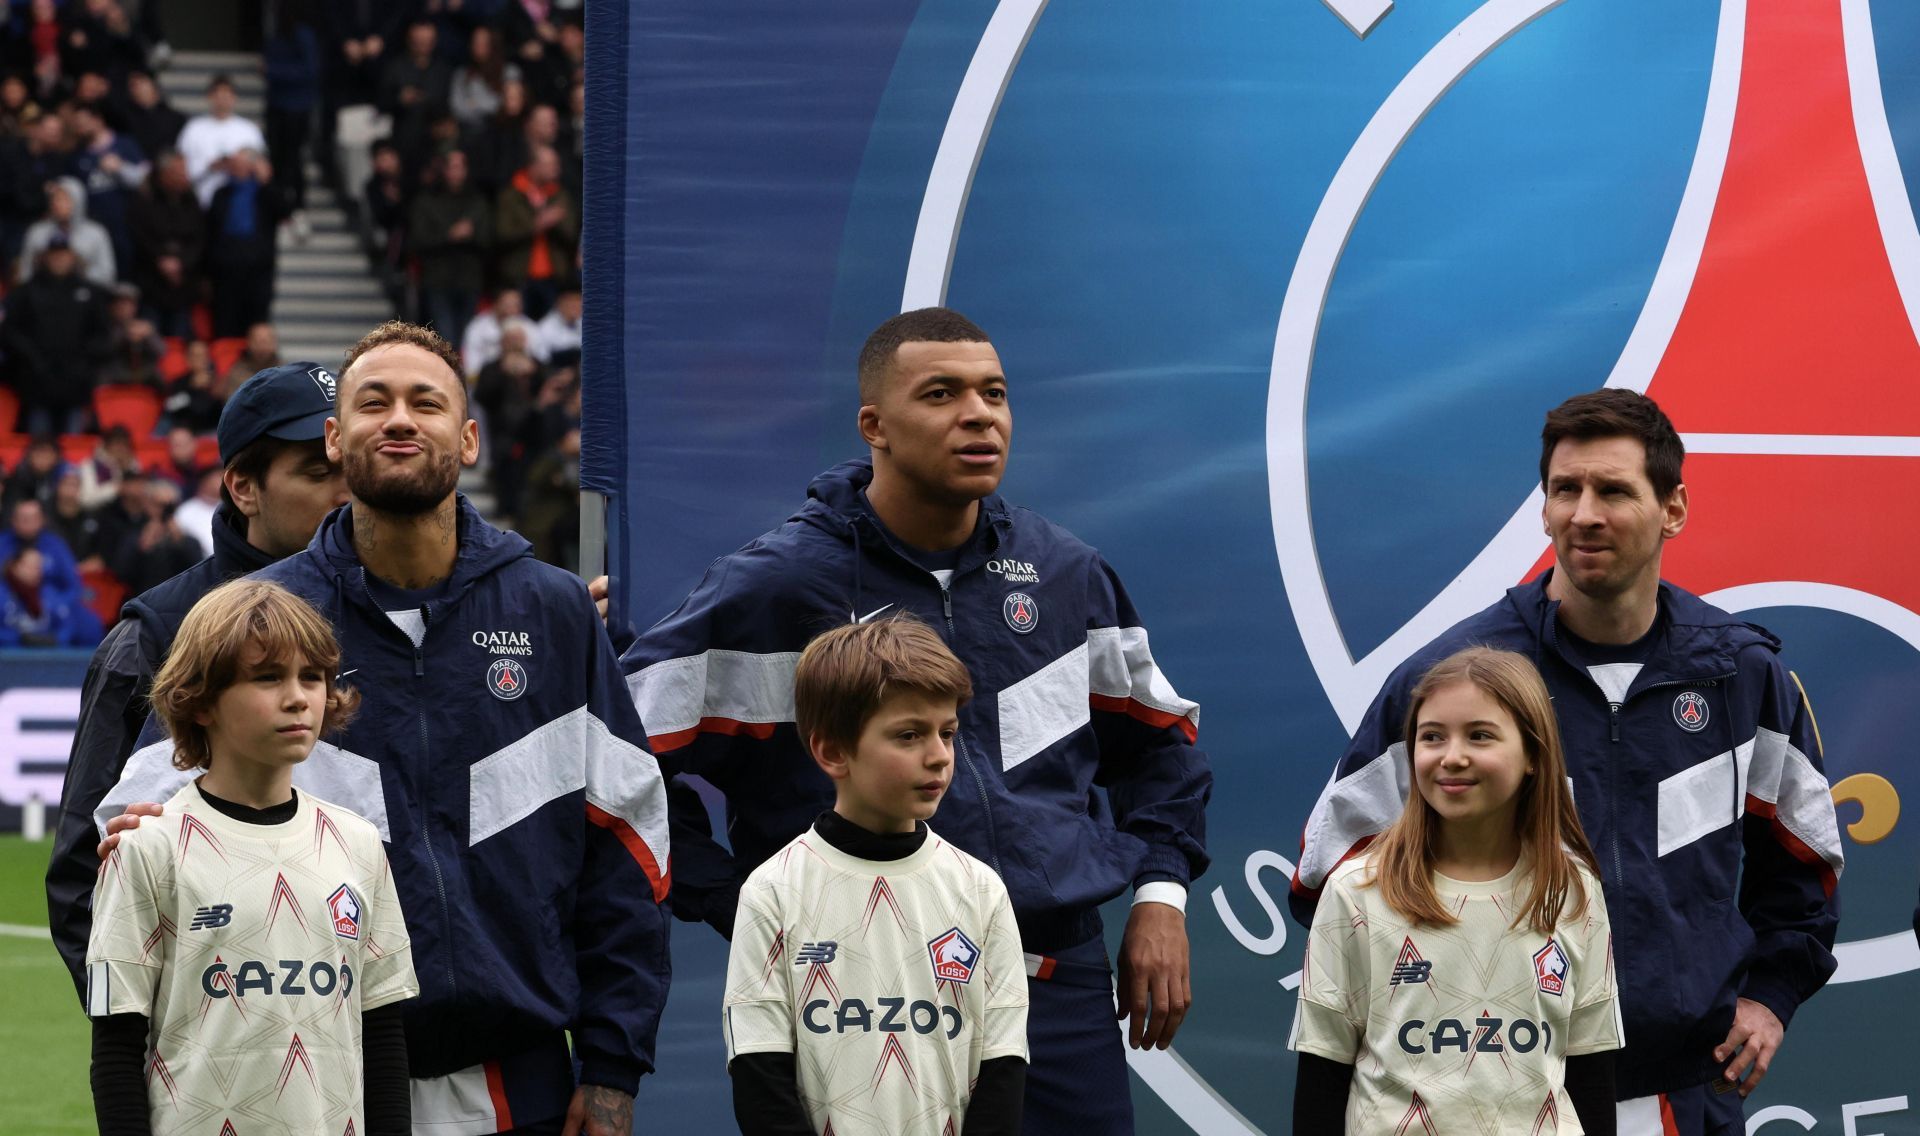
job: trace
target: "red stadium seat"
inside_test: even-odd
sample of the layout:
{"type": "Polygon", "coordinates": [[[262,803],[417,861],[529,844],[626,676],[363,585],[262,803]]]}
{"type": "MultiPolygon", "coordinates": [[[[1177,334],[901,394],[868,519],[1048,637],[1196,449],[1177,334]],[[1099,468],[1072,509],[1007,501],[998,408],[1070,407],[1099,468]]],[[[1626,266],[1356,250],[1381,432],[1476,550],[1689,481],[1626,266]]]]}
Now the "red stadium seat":
{"type": "Polygon", "coordinates": [[[93,394],[93,407],[98,428],[103,432],[122,424],[135,438],[152,434],[161,416],[163,408],[158,392],[144,385],[115,384],[97,387],[93,394]]]}
{"type": "Polygon", "coordinates": [[[97,435],[87,434],[62,434],[58,442],[63,462],[78,464],[89,460],[97,449],[101,439],[97,435]]]}
{"type": "Polygon", "coordinates": [[[208,347],[215,377],[224,376],[245,351],[246,347],[245,338],[231,338],[214,339],[208,347]]]}
{"type": "Polygon", "coordinates": [[[103,568],[83,570],[81,574],[83,602],[100,620],[103,627],[111,627],[117,620],[119,611],[127,596],[127,588],[113,573],[103,568]]]}
{"type": "Polygon", "coordinates": [[[0,434],[0,469],[10,472],[15,469],[23,458],[30,441],[29,436],[18,434],[0,434]]]}
{"type": "Polygon", "coordinates": [[[9,387],[0,386],[0,434],[11,434],[15,429],[19,416],[20,405],[17,394],[9,387]]]}
{"type": "Polygon", "coordinates": [[[203,302],[194,305],[191,311],[190,319],[195,338],[204,342],[213,340],[213,324],[210,306],[203,302]]]}
{"type": "Polygon", "coordinates": [[[197,442],[196,453],[196,459],[201,468],[215,467],[221,464],[217,437],[213,435],[207,435],[199,438],[197,442]]]}
{"type": "Polygon", "coordinates": [[[168,337],[164,340],[165,351],[158,365],[158,373],[164,382],[173,383],[189,372],[190,366],[186,353],[186,341],[179,337],[168,337]]]}
{"type": "Polygon", "coordinates": [[[136,435],[134,442],[137,459],[142,469],[150,473],[165,472],[172,468],[168,455],[167,446],[164,439],[136,435]]]}

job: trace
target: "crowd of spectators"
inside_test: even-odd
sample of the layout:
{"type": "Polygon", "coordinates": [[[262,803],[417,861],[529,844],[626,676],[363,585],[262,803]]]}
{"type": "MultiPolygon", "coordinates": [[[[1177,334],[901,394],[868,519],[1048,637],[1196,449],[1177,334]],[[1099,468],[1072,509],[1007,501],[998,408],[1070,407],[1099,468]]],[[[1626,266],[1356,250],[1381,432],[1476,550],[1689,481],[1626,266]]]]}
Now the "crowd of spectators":
{"type": "Polygon", "coordinates": [[[370,100],[391,123],[390,133],[370,146],[370,174],[360,192],[372,252],[398,315],[431,325],[460,347],[483,428],[490,481],[501,513],[549,561],[577,568],[579,367],[581,303],[578,279],[584,50],[581,9],[539,0],[437,0],[400,13],[394,5],[367,6],[337,20],[320,35],[331,66],[321,100],[332,107],[370,100]]]}
{"type": "Polygon", "coordinates": [[[271,314],[279,239],[309,240],[307,160],[328,178],[366,239],[370,265],[400,316],[431,324],[462,349],[501,520],[522,530],[545,560],[577,567],[580,296],[577,276],[584,40],[579,0],[273,0],[262,16],[264,124],[239,114],[234,81],[218,75],[207,86],[207,112],[189,116],[169,105],[155,76],[172,52],[161,35],[158,0],[8,0],[0,42],[0,298],[0,644],[86,645],[115,614],[118,598],[157,583],[204,554],[220,487],[212,433],[227,394],[256,371],[281,362],[271,314]],[[362,163],[343,161],[338,122],[357,109],[386,126],[362,163]],[[343,184],[353,170],[371,168],[364,185],[343,184]]]}

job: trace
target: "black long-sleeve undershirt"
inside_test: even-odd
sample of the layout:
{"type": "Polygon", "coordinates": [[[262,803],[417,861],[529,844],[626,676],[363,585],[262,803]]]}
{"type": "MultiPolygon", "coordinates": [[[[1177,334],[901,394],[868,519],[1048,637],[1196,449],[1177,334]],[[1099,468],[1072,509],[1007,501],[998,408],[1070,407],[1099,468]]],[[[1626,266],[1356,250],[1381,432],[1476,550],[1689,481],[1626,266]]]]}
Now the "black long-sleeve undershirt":
{"type": "MultiPolygon", "coordinates": [[[[127,1013],[93,1019],[90,1079],[99,1131],[103,1136],[151,1136],[144,1070],[150,1023],[145,1014],[127,1013]]],[[[362,1022],[363,1098],[366,1136],[408,1136],[411,1129],[410,1090],[402,1006],[393,1003],[364,1013],[362,1022]]]]}

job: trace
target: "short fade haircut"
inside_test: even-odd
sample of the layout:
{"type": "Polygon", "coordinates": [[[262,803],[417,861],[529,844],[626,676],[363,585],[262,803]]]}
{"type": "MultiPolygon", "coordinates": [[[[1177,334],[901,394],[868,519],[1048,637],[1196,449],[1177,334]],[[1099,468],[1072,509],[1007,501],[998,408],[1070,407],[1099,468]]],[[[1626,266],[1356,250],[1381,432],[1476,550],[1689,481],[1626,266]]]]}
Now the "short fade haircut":
{"type": "Polygon", "coordinates": [[[1651,398],[1623,388],[1608,387],[1571,397],[1547,414],[1541,437],[1540,479],[1543,489],[1547,484],[1552,454],[1561,440],[1587,440],[1625,436],[1639,441],[1644,445],[1646,474],[1657,497],[1664,502],[1682,482],[1682,466],[1685,454],[1683,442],[1668,417],[1651,398]]]}
{"type": "Polygon", "coordinates": [[[900,347],[907,342],[932,342],[945,343],[970,342],[991,343],[990,338],[982,329],[962,314],[946,307],[928,307],[900,313],[884,322],[870,334],[859,355],[858,376],[861,405],[868,405],[876,402],[889,369],[900,347]]]}
{"type": "Polygon", "coordinates": [[[887,699],[904,691],[931,697],[950,697],[963,706],[972,696],[972,685],[966,667],[927,624],[908,614],[897,614],[884,619],[840,626],[815,638],[802,653],[795,668],[794,689],[797,728],[803,740],[821,737],[852,755],[867,723],[879,712],[887,699]]]}
{"type": "Polygon", "coordinates": [[[236,683],[250,649],[258,648],[265,660],[284,660],[297,653],[326,676],[325,708],[319,733],[322,737],[345,727],[359,706],[358,692],[338,684],[335,675],[342,654],[331,626],[314,608],[279,584],[242,578],[219,586],[198,601],[188,613],[152,686],[151,703],[174,743],[173,765],[182,771],[210,767],[212,757],[207,728],[195,720],[197,714],[211,711],[224,691],[236,683]]]}
{"type": "Polygon", "coordinates": [[[209,93],[217,89],[224,88],[230,92],[235,92],[235,84],[231,77],[223,72],[214,74],[210,79],[205,90],[209,93]]]}
{"type": "MultiPolygon", "coordinates": [[[[461,395],[463,417],[470,417],[470,401],[465,371],[457,351],[445,338],[429,327],[391,319],[379,325],[353,345],[347,352],[340,373],[338,391],[344,391],[346,378],[353,367],[363,356],[379,348],[398,345],[411,345],[432,354],[448,366],[461,395]]],[[[336,399],[336,417],[340,405],[336,399]]]]}

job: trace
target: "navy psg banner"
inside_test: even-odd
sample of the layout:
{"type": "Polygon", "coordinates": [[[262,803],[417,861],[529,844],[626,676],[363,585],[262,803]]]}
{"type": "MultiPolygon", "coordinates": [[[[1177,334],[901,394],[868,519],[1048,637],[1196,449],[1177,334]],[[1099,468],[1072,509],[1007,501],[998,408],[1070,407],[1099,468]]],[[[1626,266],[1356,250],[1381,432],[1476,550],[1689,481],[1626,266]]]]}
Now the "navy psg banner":
{"type": "MultiPolygon", "coordinates": [[[[1195,1006],[1172,1052],[1133,1055],[1141,1131],[1237,1135],[1288,1131],[1293,1057],[1285,1050],[1305,934],[1284,915],[1286,883],[1309,808],[1380,681],[1414,648],[1548,562],[1536,468],[1541,415],[1569,394],[1611,383],[1657,397],[1686,435],[1693,518],[1665,555],[1668,577],[1780,635],[1816,713],[1847,854],[1838,974],[1799,1014],[1749,1115],[1751,1132],[1920,1133],[1920,952],[1909,926],[1920,877],[1920,830],[1900,807],[1920,798],[1920,334],[1920,6],[1900,0],[1000,0],[655,0],[591,7],[587,486],[608,495],[617,601],[642,626],[672,610],[712,560],[787,517],[815,472],[856,453],[854,358],[867,331],[900,309],[947,302],[988,329],[1007,368],[1016,425],[1004,491],[1096,544],[1127,580],[1170,680],[1203,707],[1200,739],[1216,765],[1209,871],[1190,897],[1195,1006]]],[[[708,929],[681,925],[659,1073],[642,1091],[688,1131],[726,1131],[730,1112],[717,1023],[724,946],[708,929]]]]}

